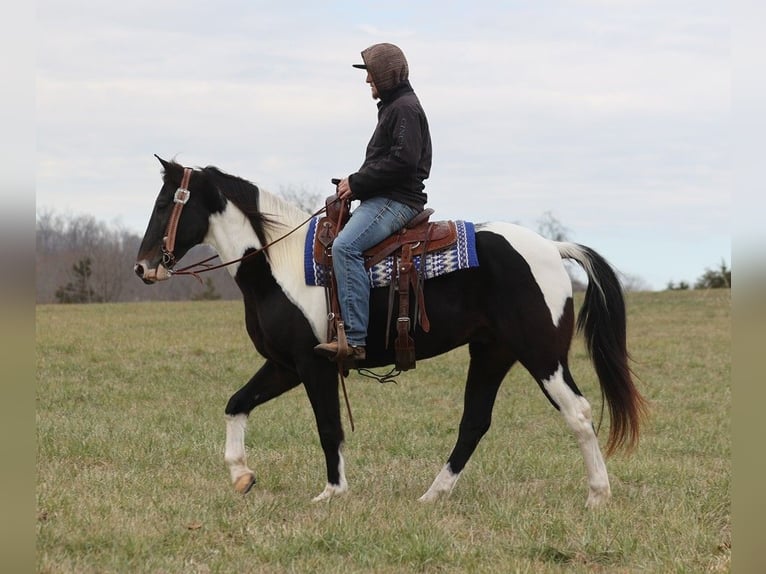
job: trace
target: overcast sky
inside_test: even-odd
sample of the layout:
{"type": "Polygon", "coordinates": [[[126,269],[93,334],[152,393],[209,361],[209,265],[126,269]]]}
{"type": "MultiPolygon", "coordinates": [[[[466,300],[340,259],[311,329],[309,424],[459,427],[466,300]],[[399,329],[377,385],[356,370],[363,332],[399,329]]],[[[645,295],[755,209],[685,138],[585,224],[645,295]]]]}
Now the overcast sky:
{"type": "Polygon", "coordinates": [[[328,181],[358,169],[377,116],[363,72],[352,68],[363,48],[383,40],[401,46],[409,60],[411,81],[430,119],[434,159],[426,190],[438,218],[514,221],[533,228],[548,211],[570,230],[569,238],[598,250],[621,272],[643,279],[651,288],[662,289],[670,280],[693,282],[708,267],[731,263],[730,42],[728,3],[720,1],[595,1],[350,2],[137,0],[128,3],[37,0],[37,208],[72,214],[88,213],[142,234],[161,180],[155,153],[191,166],[215,165],[274,192],[290,187],[324,195],[334,192],[328,181]]]}

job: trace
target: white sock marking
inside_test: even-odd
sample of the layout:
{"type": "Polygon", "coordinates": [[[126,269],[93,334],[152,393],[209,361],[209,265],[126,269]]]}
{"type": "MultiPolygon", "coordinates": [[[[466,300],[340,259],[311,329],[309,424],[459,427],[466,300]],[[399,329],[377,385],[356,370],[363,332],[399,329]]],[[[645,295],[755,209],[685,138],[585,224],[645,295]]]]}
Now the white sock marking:
{"type": "Polygon", "coordinates": [[[246,466],[245,439],[245,433],[247,422],[247,415],[243,414],[236,415],[226,415],[226,433],[225,452],[224,459],[229,468],[231,474],[232,482],[244,474],[251,473],[250,469],[246,466]]]}
{"type": "Polygon", "coordinates": [[[563,379],[563,367],[560,365],[557,371],[548,379],[543,381],[543,385],[550,397],[558,404],[564,419],[576,437],[585,463],[589,487],[588,506],[595,506],[605,501],[610,495],[609,479],[603,457],[592,425],[591,408],[587,400],[583,397],[575,394],[563,379]]]}
{"type": "Polygon", "coordinates": [[[342,453],[339,449],[339,462],[338,466],[339,476],[339,483],[335,485],[328,482],[326,485],[324,490],[318,495],[311,500],[314,502],[318,502],[332,498],[334,496],[345,494],[348,490],[348,486],[345,474],[345,462],[342,453]]]}
{"type": "Polygon", "coordinates": [[[437,475],[431,486],[425,494],[418,499],[422,502],[431,502],[443,496],[448,496],[452,491],[461,473],[453,473],[448,462],[437,475]]]}

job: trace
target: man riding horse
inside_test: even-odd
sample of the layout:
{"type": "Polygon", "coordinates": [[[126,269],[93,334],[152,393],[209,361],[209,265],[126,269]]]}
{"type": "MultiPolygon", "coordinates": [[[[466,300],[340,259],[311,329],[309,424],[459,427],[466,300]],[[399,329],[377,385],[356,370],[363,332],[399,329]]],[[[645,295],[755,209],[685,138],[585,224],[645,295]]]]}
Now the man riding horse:
{"type": "Polygon", "coordinates": [[[409,81],[408,63],[401,49],[392,44],[384,43],[371,46],[362,52],[363,65],[354,63],[354,67],[367,70],[366,82],[370,85],[373,99],[378,100],[378,122],[367,147],[365,160],[358,171],[341,180],[337,186],[337,194],[342,201],[356,199],[361,201],[349,221],[334,240],[332,247],[333,270],[336,278],[340,310],[348,346],[338,344],[338,339],[315,346],[316,352],[334,361],[354,362],[364,360],[369,315],[370,281],[364,266],[363,252],[397,231],[422,210],[427,200],[423,181],[429,177],[432,155],[430,134],[426,115],[409,81]]]}

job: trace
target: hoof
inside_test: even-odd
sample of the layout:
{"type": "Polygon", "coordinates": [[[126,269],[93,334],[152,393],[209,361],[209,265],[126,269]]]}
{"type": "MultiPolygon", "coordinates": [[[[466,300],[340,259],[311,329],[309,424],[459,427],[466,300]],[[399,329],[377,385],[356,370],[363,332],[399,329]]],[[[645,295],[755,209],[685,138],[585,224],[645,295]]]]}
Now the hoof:
{"type": "Polygon", "coordinates": [[[422,503],[430,503],[440,499],[449,497],[461,473],[452,473],[449,462],[438,474],[428,491],[417,500],[422,503]]]}
{"type": "Polygon", "coordinates": [[[345,484],[337,485],[333,485],[328,483],[324,490],[318,495],[312,499],[312,502],[319,502],[330,499],[334,497],[346,494],[348,489],[345,484]]]}
{"type": "Polygon", "coordinates": [[[430,490],[416,500],[419,502],[427,504],[434,503],[439,500],[445,498],[449,497],[450,493],[451,492],[433,491],[430,490]]]}
{"type": "Polygon", "coordinates": [[[255,478],[253,474],[248,473],[239,477],[234,484],[235,491],[243,495],[248,493],[251,489],[255,483],[255,478]]]}
{"type": "Polygon", "coordinates": [[[607,488],[606,490],[598,491],[591,491],[588,497],[586,504],[586,508],[592,509],[599,508],[605,506],[611,497],[611,491],[607,488]]]}

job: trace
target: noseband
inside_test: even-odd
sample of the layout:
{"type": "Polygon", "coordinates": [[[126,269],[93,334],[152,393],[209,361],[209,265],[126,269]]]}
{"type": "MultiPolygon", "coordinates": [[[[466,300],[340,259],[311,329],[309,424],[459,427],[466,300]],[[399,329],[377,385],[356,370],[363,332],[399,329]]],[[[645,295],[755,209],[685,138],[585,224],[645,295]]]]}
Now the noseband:
{"type": "Polygon", "coordinates": [[[181,213],[190,196],[190,192],[188,188],[192,170],[191,168],[184,168],[181,184],[174,194],[174,204],[163,239],[162,254],[162,264],[167,270],[171,270],[176,262],[173,252],[175,243],[177,229],[181,213]]]}

